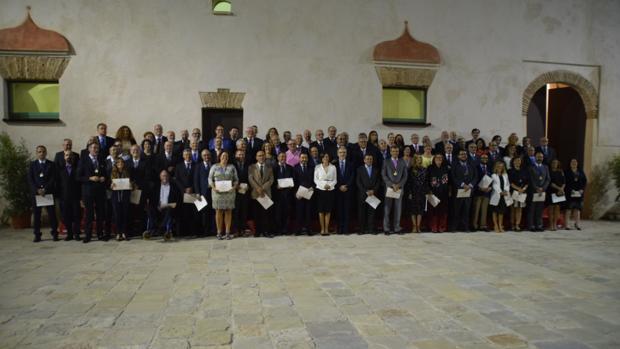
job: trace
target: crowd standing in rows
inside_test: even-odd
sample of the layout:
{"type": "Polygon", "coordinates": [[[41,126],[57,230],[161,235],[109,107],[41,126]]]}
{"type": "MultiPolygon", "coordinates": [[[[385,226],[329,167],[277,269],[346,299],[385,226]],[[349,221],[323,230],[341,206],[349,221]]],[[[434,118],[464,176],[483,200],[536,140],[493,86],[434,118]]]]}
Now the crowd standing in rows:
{"type": "Polygon", "coordinates": [[[51,195],[59,205],[67,240],[91,241],[94,229],[99,240],[108,241],[114,231],[117,240],[125,240],[137,235],[147,239],[160,234],[168,241],[176,236],[215,236],[220,239],[252,235],[270,237],[292,233],[329,235],[334,222],[337,234],[404,234],[400,218],[411,216],[411,232],[488,231],[489,209],[494,232],[505,232],[504,221],[514,231],[521,231],[523,212],[527,208],[525,228],[534,231],[543,231],[543,209],[548,206],[549,230],[555,230],[564,208],[564,229],[570,229],[569,219],[574,218],[574,228],[580,229],[580,216],[587,179],[575,158],[564,169],[545,137],[535,149],[527,136],[522,139],[512,132],[503,146],[501,136],[495,135],[487,145],[477,128],[471,131],[471,139],[466,141],[455,132],[443,131],[438,142],[433,143],[429,137],[412,134],[408,145],[402,135],[390,133],[382,140],[376,131],[358,134],[356,143],[352,143],[347,132],[339,132],[331,125],[326,134],[320,129],[313,134],[309,129],[297,135],[271,127],[261,140],[256,126],[246,127],[244,138],[238,128],[231,128],[226,136],[224,126],[217,126],[208,142],[202,138],[200,129],[182,130],[178,141],[173,131],[164,132],[158,123],[138,144],[129,126],[119,127],[115,138],[108,136],[106,123],[97,124],[97,135],[90,138],[81,153],[73,152],[73,141],[66,138],[52,161],[47,160],[47,148],[41,145],[36,148],[37,159],[30,164],[29,174],[34,212],[34,242],[41,242],[41,210],[46,207],[50,220],[52,238],[59,241],[58,224],[54,205],[43,206],[41,198],[51,195]]]}

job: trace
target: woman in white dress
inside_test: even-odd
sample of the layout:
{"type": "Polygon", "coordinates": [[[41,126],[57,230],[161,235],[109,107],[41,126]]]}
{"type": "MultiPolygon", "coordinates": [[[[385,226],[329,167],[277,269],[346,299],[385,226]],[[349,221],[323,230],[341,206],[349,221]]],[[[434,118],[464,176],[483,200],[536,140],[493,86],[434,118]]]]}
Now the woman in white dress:
{"type": "Polygon", "coordinates": [[[510,182],[503,161],[497,161],[494,166],[492,177],[492,185],[493,191],[489,203],[492,207],[492,217],[494,225],[494,229],[496,233],[504,232],[503,224],[504,214],[506,207],[512,205],[512,199],[510,195],[510,182]]]}
{"type": "Polygon", "coordinates": [[[323,236],[329,235],[329,222],[335,199],[335,194],[334,190],[337,182],[337,176],[336,167],[330,163],[331,161],[331,157],[328,152],[321,156],[321,164],[315,167],[314,176],[314,181],[316,185],[317,203],[317,208],[321,230],[320,234],[323,236]]]}

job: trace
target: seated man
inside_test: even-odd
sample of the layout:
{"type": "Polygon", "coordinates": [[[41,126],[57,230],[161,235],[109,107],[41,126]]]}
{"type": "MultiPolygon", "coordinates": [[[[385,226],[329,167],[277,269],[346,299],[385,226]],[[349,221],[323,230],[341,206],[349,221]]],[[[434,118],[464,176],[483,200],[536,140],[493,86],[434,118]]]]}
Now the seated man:
{"type": "Polygon", "coordinates": [[[170,184],[170,174],[165,170],[160,171],[160,182],[155,185],[153,189],[151,198],[149,198],[149,223],[146,231],[143,236],[144,239],[150,239],[153,233],[160,231],[164,231],[164,240],[170,240],[172,237],[172,232],[174,220],[176,213],[176,207],[181,200],[181,194],[176,186],[170,184]]]}

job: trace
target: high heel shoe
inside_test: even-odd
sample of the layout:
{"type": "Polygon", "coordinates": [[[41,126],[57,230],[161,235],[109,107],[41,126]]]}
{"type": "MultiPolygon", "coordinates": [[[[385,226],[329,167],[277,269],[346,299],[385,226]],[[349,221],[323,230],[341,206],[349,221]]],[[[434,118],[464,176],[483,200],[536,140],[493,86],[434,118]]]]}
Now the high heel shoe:
{"type": "Polygon", "coordinates": [[[228,240],[232,240],[232,235],[228,233],[225,234],[225,239],[228,240]]]}
{"type": "Polygon", "coordinates": [[[574,226],[575,228],[575,229],[579,230],[580,232],[581,228],[576,222],[574,226]]]}
{"type": "Polygon", "coordinates": [[[121,241],[121,235],[120,234],[116,234],[116,239],[117,241],[121,241]]]}
{"type": "Polygon", "coordinates": [[[223,234],[217,233],[216,238],[219,240],[223,240],[222,235],[223,234]]]}

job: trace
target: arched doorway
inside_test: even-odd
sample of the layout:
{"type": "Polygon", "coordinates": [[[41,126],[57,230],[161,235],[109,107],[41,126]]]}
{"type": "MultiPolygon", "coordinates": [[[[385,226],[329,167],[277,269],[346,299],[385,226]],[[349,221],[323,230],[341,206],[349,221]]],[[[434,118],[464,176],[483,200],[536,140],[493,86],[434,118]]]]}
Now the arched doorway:
{"type": "Polygon", "coordinates": [[[567,84],[555,82],[546,84],[535,92],[527,111],[527,135],[531,137],[534,145],[538,145],[539,139],[544,136],[550,139],[550,144],[556,149],[557,157],[565,167],[572,158],[577,158],[580,164],[584,163],[585,136],[586,126],[586,115],[584,103],[577,90],[567,84]]]}

